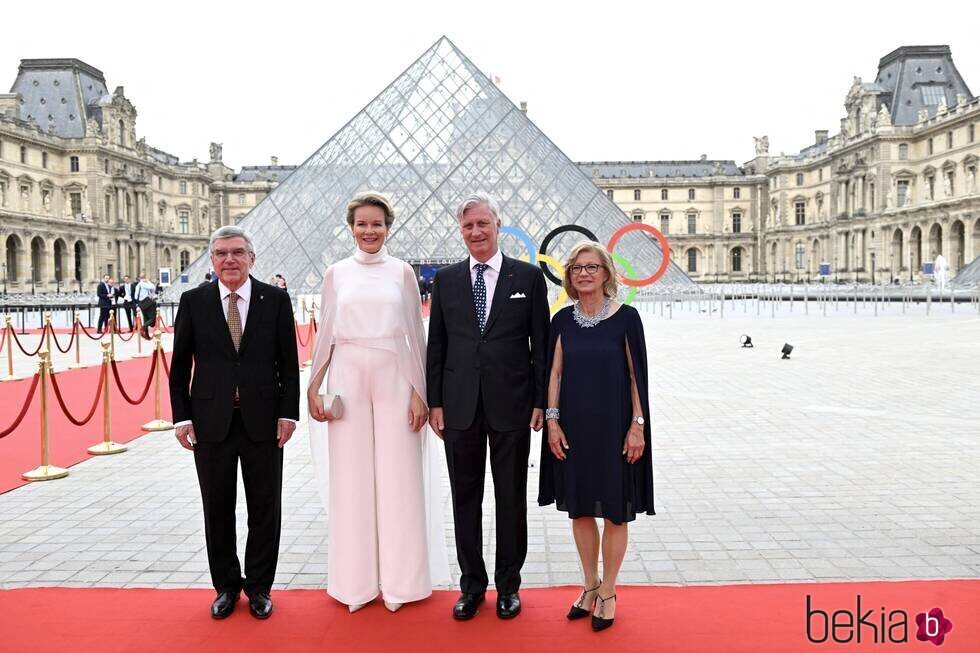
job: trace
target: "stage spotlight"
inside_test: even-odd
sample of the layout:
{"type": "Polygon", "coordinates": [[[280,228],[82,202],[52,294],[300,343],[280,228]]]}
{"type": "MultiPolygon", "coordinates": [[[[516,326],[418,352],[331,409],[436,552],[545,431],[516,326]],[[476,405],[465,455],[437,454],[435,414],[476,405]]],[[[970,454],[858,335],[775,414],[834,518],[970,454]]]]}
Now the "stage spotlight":
{"type": "Polygon", "coordinates": [[[751,337],[744,333],[740,338],[740,342],[743,348],[754,348],[751,337]]]}
{"type": "Polygon", "coordinates": [[[794,349],[792,345],[788,344],[784,344],[782,351],[782,359],[786,359],[786,360],[790,359],[790,354],[794,349]]]}

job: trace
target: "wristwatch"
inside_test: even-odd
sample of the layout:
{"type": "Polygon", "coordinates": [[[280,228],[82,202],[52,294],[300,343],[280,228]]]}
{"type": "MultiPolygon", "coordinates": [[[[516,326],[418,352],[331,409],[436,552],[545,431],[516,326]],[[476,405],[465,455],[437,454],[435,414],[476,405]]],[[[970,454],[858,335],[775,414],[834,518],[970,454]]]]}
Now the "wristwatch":
{"type": "Polygon", "coordinates": [[[645,426],[645,420],[643,416],[635,416],[632,421],[641,426],[645,426]]]}

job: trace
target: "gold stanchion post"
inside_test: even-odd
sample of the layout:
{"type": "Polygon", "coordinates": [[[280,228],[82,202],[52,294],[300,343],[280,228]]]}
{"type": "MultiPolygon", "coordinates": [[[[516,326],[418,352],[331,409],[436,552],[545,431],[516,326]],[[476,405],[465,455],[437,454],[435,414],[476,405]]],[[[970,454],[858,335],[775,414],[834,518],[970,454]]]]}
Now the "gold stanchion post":
{"type": "Polygon", "coordinates": [[[165,354],[163,350],[161,339],[162,334],[158,332],[154,334],[154,355],[158,357],[156,360],[156,367],[154,372],[155,394],[155,419],[140,427],[146,431],[159,431],[170,430],[175,427],[172,423],[162,419],[161,410],[161,387],[160,378],[163,365],[163,358],[165,354]]]}
{"type": "Polygon", "coordinates": [[[53,360],[53,354],[54,350],[51,346],[51,340],[53,332],[53,328],[51,322],[51,313],[46,313],[45,318],[44,327],[42,335],[45,339],[45,347],[49,353],[49,355],[53,360]]]}
{"type": "Polygon", "coordinates": [[[115,355],[115,347],[116,325],[115,311],[111,309],[109,318],[110,346],[110,351],[114,361],[115,355]]]}
{"type": "Polygon", "coordinates": [[[15,381],[23,378],[14,374],[13,359],[13,348],[15,344],[14,339],[15,336],[13,327],[11,322],[11,318],[8,314],[5,318],[6,339],[7,347],[8,369],[8,375],[0,380],[4,382],[9,381],[15,381]]]}
{"type": "Polygon", "coordinates": [[[49,450],[47,400],[47,386],[51,371],[50,354],[42,350],[39,354],[39,375],[41,411],[41,465],[35,469],[22,474],[23,479],[29,481],[39,481],[52,480],[65,477],[69,474],[69,470],[49,465],[49,450]]]}
{"type": "Polygon", "coordinates": [[[109,343],[102,343],[104,376],[103,383],[104,426],[103,441],[88,448],[88,453],[94,455],[108,455],[121,453],[127,450],[126,446],[115,443],[110,439],[111,422],[110,399],[110,381],[112,356],[109,343]]]}
{"type": "Polygon", "coordinates": [[[152,352],[143,352],[142,347],[142,322],[141,311],[137,309],[134,321],[134,330],[133,334],[137,341],[137,353],[132,356],[132,358],[138,358],[151,356],[152,352]]]}
{"type": "Polygon", "coordinates": [[[76,310],[74,314],[73,332],[75,343],[75,362],[68,367],[71,369],[75,369],[83,367],[80,361],[80,343],[82,334],[80,320],[80,313],[76,310]]]}

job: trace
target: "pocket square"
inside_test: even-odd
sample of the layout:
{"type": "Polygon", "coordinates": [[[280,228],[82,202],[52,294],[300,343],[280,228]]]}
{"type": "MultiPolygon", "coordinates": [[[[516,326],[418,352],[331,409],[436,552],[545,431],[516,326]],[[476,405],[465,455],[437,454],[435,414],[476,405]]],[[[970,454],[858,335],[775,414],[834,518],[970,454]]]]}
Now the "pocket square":
{"type": "Polygon", "coordinates": [[[526,295],[522,292],[512,294],[509,298],[511,299],[515,299],[526,298],[526,295]]]}

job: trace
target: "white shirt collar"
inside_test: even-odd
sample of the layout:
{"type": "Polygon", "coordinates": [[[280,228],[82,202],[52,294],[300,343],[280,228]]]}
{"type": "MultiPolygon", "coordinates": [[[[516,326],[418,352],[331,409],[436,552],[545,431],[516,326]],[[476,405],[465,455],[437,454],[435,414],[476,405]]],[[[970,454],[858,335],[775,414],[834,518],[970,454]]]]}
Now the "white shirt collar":
{"type": "MultiPolygon", "coordinates": [[[[499,247],[496,253],[486,263],[490,268],[499,273],[502,266],[502,261],[503,257],[499,247]]],[[[469,258],[470,263],[469,263],[471,270],[480,262],[471,255],[469,258]]]]}
{"type": "MultiPolygon", "coordinates": [[[[237,291],[238,296],[247,303],[250,301],[250,295],[252,286],[250,277],[248,277],[245,282],[237,291]]],[[[219,279],[218,284],[221,301],[223,302],[232,291],[228,289],[219,279]]]]}

